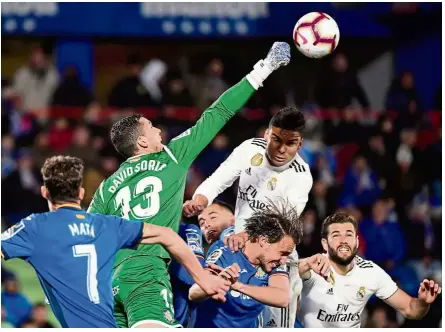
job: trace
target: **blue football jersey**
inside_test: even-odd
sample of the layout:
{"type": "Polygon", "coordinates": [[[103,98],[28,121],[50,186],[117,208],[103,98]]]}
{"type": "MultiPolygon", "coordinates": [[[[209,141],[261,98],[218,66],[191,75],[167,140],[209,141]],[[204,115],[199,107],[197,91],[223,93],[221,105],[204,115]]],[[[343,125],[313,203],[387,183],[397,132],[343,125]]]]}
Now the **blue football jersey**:
{"type": "MultiPolygon", "coordinates": [[[[226,303],[221,303],[212,299],[208,299],[198,304],[195,327],[202,328],[253,328],[258,327],[258,316],[264,310],[265,305],[250,297],[233,290],[226,293],[226,303]]],[[[222,241],[215,242],[215,249],[207,254],[206,264],[212,263],[224,268],[236,263],[240,266],[240,275],[238,280],[242,283],[257,286],[267,286],[271,275],[278,273],[288,275],[287,270],[285,266],[281,266],[267,273],[260,267],[256,268],[251,264],[241,250],[232,254],[229,248],[225,248],[222,241]]]]}
{"type": "Polygon", "coordinates": [[[41,214],[31,215],[7,230],[2,234],[1,243],[2,254],[5,259],[16,258],[21,258],[29,262],[35,269],[46,296],[56,317],[63,327],[117,327],[113,314],[113,298],[111,282],[113,264],[116,252],[122,248],[133,248],[142,237],[143,224],[138,222],[129,222],[121,218],[96,214],[89,214],[79,208],[68,206],[64,206],[55,211],[41,214]]]}
{"type": "MultiPolygon", "coordinates": [[[[183,327],[193,327],[195,321],[196,311],[196,305],[188,300],[189,289],[194,283],[194,281],[186,269],[180,264],[173,259],[170,268],[170,274],[172,282],[173,297],[175,318],[183,327]]],[[[202,265],[204,266],[204,252],[202,244],[202,232],[198,226],[193,224],[186,224],[181,222],[180,224],[178,233],[188,246],[195,254],[202,265]]]]}
{"type": "Polygon", "coordinates": [[[235,234],[235,227],[233,226],[231,226],[222,231],[219,237],[218,241],[216,241],[211,245],[210,246],[208,252],[212,252],[217,248],[219,247],[219,241],[223,242],[225,237],[231,236],[231,235],[235,234]]]}

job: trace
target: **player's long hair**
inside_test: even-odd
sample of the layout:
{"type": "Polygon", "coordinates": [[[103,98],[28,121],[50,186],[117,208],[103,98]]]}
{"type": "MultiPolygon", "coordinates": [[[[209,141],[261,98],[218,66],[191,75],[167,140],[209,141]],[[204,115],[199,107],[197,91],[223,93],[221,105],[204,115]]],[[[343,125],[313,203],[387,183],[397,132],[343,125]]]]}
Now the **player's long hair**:
{"type": "Polygon", "coordinates": [[[266,237],[269,243],[274,243],[279,242],[286,234],[292,237],[297,246],[302,240],[303,234],[303,225],[302,220],[295,208],[289,204],[288,200],[280,199],[276,202],[268,199],[268,209],[257,211],[249,218],[245,221],[245,230],[247,233],[250,240],[255,240],[262,236],[266,237]]]}
{"type": "Polygon", "coordinates": [[[79,191],[82,184],[84,167],[81,159],[74,157],[58,155],[47,159],[46,160],[41,170],[44,185],[47,189],[49,196],[48,198],[51,203],[56,204],[71,202],[77,202],[79,199],[79,191]]]}

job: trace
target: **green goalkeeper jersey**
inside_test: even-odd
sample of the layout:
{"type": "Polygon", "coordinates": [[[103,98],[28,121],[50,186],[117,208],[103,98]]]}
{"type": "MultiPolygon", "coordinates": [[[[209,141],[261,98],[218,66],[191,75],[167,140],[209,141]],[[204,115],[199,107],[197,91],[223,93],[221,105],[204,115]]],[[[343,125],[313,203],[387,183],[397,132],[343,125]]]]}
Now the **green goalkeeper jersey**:
{"type": "MultiPolygon", "coordinates": [[[[88,212],[119,216],[136,221],[141,221],[171,228],[177,233],[181,216],[186,177],[190,166],[198,155],[237,111],[241,109],[253,94],[255,90],[245,78],[241,82],[229,89],[203,113],[201,117],[194,126],[172,140],[161,152],[135,156],[128,158],[112,176],[102,182],[93,197],[88,212]]],[[[137,250],[124,249],[119,251],[115,263],[115,267],[129,257],[148,255],[153,255],[168,258],[168,252],[160,245],[140,245],[137,250]]]]}

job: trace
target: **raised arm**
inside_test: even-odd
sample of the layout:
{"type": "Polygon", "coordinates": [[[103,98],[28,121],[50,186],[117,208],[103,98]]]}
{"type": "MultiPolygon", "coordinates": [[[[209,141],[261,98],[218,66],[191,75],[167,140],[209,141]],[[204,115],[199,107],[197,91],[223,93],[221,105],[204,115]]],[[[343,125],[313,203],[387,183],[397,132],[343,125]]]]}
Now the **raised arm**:
{"type": "Polygon", "coordinates": [[[214,295],[219,293],[224,294],[228,289],[231,283],[216,276],[211,275],[204,270],[194,253],[190,250],[185,242],[170,228],[169,228],[146,223],[145,222],[142,235],[141,244],[161,244],[173,257],[176,261],[184,266],[190,274],[193,279],[203,290],[208,295],[214,295]]]}
{"type": "Polygon", "coordinates": [[[234,283],[231,287],[231,289],[237,291],[250,297],[264,304],[276,307],[280,307],[283,308],[289,306],[289,278],[287,274],[282,273],[279,273],[269,276],[269,285],[264,287],[245,284],[238,282],[234,283]]]}
{"type": "Polygon", "coordinates": [[[219,99],[212,104],[203,114],[195,125],[171,141],[169,146],[178,163],[188,167],[198,155],[211,141],[220,130],[247,102],[256,90],[261,87],[263,82],[272,72],[280,67],[288,64],[290,60],[290,47],[287,43],[281,42],[275,42],[265,60],[260,60],[254,67],[253,71],[250,73],[237,84],[222,94],[219,99]]]}

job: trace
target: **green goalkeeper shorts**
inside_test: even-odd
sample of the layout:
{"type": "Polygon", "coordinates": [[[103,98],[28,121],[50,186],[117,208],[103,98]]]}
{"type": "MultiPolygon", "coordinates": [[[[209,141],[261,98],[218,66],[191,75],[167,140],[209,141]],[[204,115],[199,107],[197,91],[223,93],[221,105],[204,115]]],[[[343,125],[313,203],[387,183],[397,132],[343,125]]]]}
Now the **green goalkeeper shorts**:
{"type": "Polygon", "coordinates": [[[168,268],[169,260],[154,256],[135,256],[123,262],[114,270],[112,283],[114,298],[114,316],[119,327],[136,327],[145,323],[159,324],[165,327],[182,327],[174,318],[173,297],[168,268]]]}

